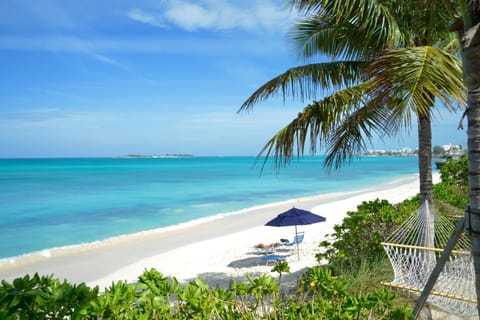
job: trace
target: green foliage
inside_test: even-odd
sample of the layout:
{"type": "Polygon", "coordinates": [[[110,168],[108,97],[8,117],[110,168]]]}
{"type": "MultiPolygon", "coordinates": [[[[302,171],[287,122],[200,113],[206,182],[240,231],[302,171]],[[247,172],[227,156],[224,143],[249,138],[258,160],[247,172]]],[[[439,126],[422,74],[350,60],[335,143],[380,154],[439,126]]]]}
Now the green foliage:
{"type": "Polygon", "coordinates": [[[468,185],[468,159],[467,155],[463,155],[459,160],[450,159],[446,161],[446,163],[441,167],[440,171],[442,183],[464,185],[468,185]]]}
{"type": "Polygon", "coordinates": [[[358,269],[354,270],[348,270],[341,275],[343,275],[348,278],[348,292],[353,295],[363,292],[369,292],[382,286],[380,282],[392,279],[393,275],[392,265],[388,259],[383,259],[375,261],[370,261],[363,259],[358,269]]]}
{"type": "Polygon", "coordinates": [[[12,284],[2,280],[2,285],[0,288],[0,319],[62,319],[69,317],[72,319],[85,319],[91,302],[98,296],[98,286],[92,289],[83,284],[77,286],[69,284],[67,281],[61,282],[52,276],[40,276],[36,273],[31,277],[28,275],[22,278],[15,279],[12,284]]]}
{"type": "Polygon", "coordinates": [[[457,208],[463,209],[464,206],[468,205],[469,201],[468,194],[468,187],[459,185],[451,185],[443,183],[440,183],[433,186],[433,191],[435,199],[442,201],[457,208]]]}
{"type": "Polygon", "coordinates": [[[279,285],[281,285],[282,274],[285,273],[290,273],[290,268],[287,261],[283,260],[278,260],[280,261],[277,261],[273,268],[270,270],[273,272],[277,272],[279,275],[279,285]]]}
{"type": "Polygon", "coordinates": [[[188,319],[196,318],[197,319],[210,319],[215,317],[213,317],[215,310],[215,302],[213,298],[210,293],[209,289],[206,283],[201,279],[197,278],[185,286],[180,292],[178,296],[177,296],[179,300],[183,302],[180,306],[178,314],[183,314],[184,317],[188,319]]]}
{"type": "Polygon", "coordinates": [[[395,295],[385,289],[364,293],[350,294],[347,289],[349,280],[342,275],[334,276],[331,269],[322,266],[318,266],[309,270],[303,275],[299,293],[292,298],[287,307],[286,319],[413,319],[411,310],[407,306],[397,307],[395,304],[395,295]]]}
{"type": "Polygon", "coordinates": [[[139,281],[136,286],[137,296],[136,294],[137,302],[137,311],[144,315],[149,319],[163,319],[171,314],[171,313],[176,311],[172,307],[172,297],[180,292],[181,287],[176,278],[170,278],[165,277],[155,269],[145,270],[143,274],[139,277],[139,281]]]}
{"type": "Polygon", "coordinates": [[[469,201],[468,182],[468,157],[465,155],[458,160],[450,159],[441,167],[440,171],[442,182],[433,186],[434,197],[439,200],[455,207],[463,209],[464,206],[468,205],[469,201]]]}
{"type": "Polygon", "coordinates": [[[104,319],[125,319],[132,318],[133,316],[135,304],[135,287],[134,287],[123,281],[118,281],[117,283],[113,283],[105,292],[104,294],[99,296],[91,303],[92,307],[91,314],[104,319]]]}
{"type": "MultiPolygon", "coordinates": [[[[281,300],[278,295],[279,287],[274,278],[265,274],[255,278],[247,275],[247,282],[238,281],[232,283],[231,289],[212,289],[202,279],[198,278],[185,285],[180,285],[175,278],[169,279],[154,269],[144,271],[136,285],[120,281],[113,284],[100,294],[97,286],[93,290],[82,284],[75,286],[52,277],[41,277],[37,274],[16,279],[11,284],[3,280],[0,289],[0,319],[164,319],[242,319],[246,320],[261,319],[411,319],[411,311],[404,307],[399,308],[394,305],[394,295],[385,290],[363,293],[350,294],[348,290],[348,279],[343,276],[334,276],[331,270],[323,267],[315,267],[305,273],[297,292],[281,300]]],[[[288,265],[280,264],[273,268],[280,272],[287,272],[288,265]]]]}
{"type": "Polygon", "coordinates": [[[325,259],[333,269],[346,271],[351,270],[358,270],[363,261],[376,261],[385,257],[385,253],[380,243],[385,239],[387,235],[390,235],[401,222],[415,211],[418,205],[418,199],[417,198],[393,205],[387,201],[377,199],[373,201],[365,202],[357,206],[357,211],[353,211],[347,212],[347,216],[343,220],[342,224],[334,226],[334,233],[329,236],[331,241],[324,241],[319,245],[324,251],[316,256],[319,262],[325,259]]]}

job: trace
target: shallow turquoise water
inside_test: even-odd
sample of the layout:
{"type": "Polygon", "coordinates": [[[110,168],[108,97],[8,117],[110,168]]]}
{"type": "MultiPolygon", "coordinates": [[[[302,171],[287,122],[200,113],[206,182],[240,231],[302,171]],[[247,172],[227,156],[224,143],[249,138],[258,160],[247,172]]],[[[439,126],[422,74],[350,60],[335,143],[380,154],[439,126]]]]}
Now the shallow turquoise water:
{"type": "Polygon", "coordinates": [[[268,165],[260,176],[260,165],[254,166],[255,157],[196,157],[191,158],[132,159],[110,158],[78,159],[0,159],[0,258],[10,257],[45,249],[100,240],[114,236],[173,225],[204,217],[235,211],[256,205],[330,192],[354,190],[373,186],[403,176],[418,173],[416,157],[365,157],[330,174],[323,169],[322,159],[317,157],[306,157],[277,172],[268,165]]]}

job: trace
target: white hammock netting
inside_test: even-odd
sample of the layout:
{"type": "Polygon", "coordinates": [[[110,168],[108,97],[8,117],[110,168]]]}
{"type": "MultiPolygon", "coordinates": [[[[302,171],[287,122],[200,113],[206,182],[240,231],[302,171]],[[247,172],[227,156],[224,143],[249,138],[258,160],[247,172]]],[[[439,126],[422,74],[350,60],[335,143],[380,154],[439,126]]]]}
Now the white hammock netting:
{"type": "MultiPolygon", "coordinates": [[[[433,213],[435,210],[427,205],[423,205],[410,217],[382,244],[391,262],[395,276],[391,283],[383,283],[386,285],[406,290],[419,295],[421,294],[437,261],[454,231],[456,226],[456,222],[440,214],[433,213]]],[[[478,316],[475,286],[475,275],[472,257],[470,253],[471,243],[468,237],[462,232],[455,247],[438,278],[428,298],[428,302],[451,313],[467,317],[478,316]]]]}

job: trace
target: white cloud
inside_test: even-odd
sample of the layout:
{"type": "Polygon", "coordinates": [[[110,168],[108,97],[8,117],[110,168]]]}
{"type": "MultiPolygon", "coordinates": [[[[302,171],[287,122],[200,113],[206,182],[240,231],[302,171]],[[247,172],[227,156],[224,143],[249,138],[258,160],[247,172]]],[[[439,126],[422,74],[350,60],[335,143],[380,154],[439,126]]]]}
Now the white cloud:
{"type": "Polygon", "coordinates": [[[154,15],[147,13],[140,9],[136,8],[137,9],[133,9],[128,12],[128,17],[136,21],[152,25],[153,26],[162,27],[166,27],[166,26],[159,18],[154,16],[154,15]]]}
{"type": "Polygon", "coordinates": [[[203,29],[214,27],[214,26],[219,20],[219,16],[220,12],[213,10],[208,9],[196,4],[186,3],[178,3],[177,5],[173,6],[166,11],[165,14],[166,19],[178,26],[186,30],[191,31],[202,28],[203,29]]]}
{"type": "Polygon", "coordinates": [[[125,65],[121,63],[116,60],[105,55],[96,53],[94,52],[89,52],[90,56],[91,56],[98,61],[117,67],[123,69],[128,69],[125,65]]]}
{"type": "Polygon", "coordinates": [[[246,1],[238,2],[223,0],[179,0],[164,2],[163,11],[158,11],[152,10],[149,12],[139,9],[134,9],[129,12],[129,17],[134,20],[156,26],[165,27],[167,23],[188,31],[193,31],[201,29],[221,30],[238,29],[249,31],[261,31],[259,32],[285,30],[291,23],[294,18],[294,14],[287,8],[281,5],[279,1],[267,0],[259,1],[246,1]]]}

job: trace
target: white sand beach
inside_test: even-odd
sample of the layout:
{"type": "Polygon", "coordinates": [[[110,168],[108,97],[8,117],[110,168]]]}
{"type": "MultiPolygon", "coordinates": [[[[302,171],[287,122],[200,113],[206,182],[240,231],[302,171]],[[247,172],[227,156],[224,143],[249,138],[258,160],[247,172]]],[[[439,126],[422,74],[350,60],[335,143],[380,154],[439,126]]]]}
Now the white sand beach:
{"type": "MultiPolygon", "coordinates": [[[[295,227],[268,227],[263,225],[277,215],[293,206],[312,211],[327,218],[326,222],[305,226],[299,226],[299,231],[305,231],[305,238],[300,251],[300,261],[294,251],[284,251],[291,254],[287,259],[290,266],[292,279],[309,267],[316,265],[315,253],[319,250],[318,243],[333,231],[333,226],[341,222],[347,211],[354,210],[361,202],[380,198],[395,203],[416,195],[419,189],[418,175],[412,175],[383,185],[379,185],[368,189],[351,192],[334,193],[299,199],[289,200],[279,203],[251,208],[235,213],[204,221],[171,228],[155,230],[119,237],[84,245],[53,249],[47,251],[0,261],[0,279],[10,281],[15,278],[36,272],[46,275],[52,274],[61,280],[66,279],[72,283],[84,282],[90,286],[98,285],[102,289],[119,280],[135,282],[145,269],[155,268],[166,276],[174,276],[182,282],[187,282],[198,276],[203,277],[211,286],[227,286],[231,279],[242,279],[248,274],[269,273],[273,265],[266,266],[255,252],[254,245],[261,242],[266,243],[278,242],[282,238],[292,239],[295,227]]],[[[434,184],[439,180],[439,175],[434,173],[434,184]]]]}

